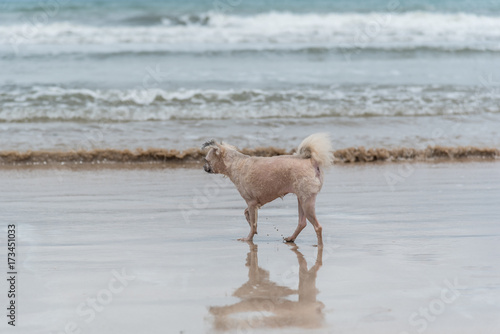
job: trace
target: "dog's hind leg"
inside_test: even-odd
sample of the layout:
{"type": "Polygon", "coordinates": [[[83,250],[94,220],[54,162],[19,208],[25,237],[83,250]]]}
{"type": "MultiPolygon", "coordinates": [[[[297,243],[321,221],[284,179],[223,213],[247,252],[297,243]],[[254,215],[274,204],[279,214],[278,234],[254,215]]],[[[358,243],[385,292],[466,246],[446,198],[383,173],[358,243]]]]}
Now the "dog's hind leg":
{"type": "Polygon", "coordinates": [[[247,207],[244,211],[244,214],[247,221],[250,227],[252,227],[249,214],[249,210],[247,207]]]}
{"type": "Polygon", "coordinates": [[[251,204],[250,203],[247,209],[245,209],[245,216],[250,226],[250,231],[249,235],[245,238],[241,238],[237,240],[241,241],[252,241],[255,234],[257,234],[257,225],[258,213],[258,209],[257,205],[251,204]]]}
{"type": "Polygon", "coordinates": [[[290,236],[284,239],[285,242],[294,242],[297,237],[300,233],[306,226],[307,225],[306,218],[302,205],[300,198],[298,198],[298,208],[299,218],[298,225],[294,233],[290,236]]]}
{"type": "Polygon", "coordinates": [[[318,245],[319,246],[323,246],[322,235],[322,227],[319,223],[316,217],[315,210],[315,204],[316,194],[302,201],[303,206],[302,206],[306,217],[313,226],[317,235],[318,245]]]}

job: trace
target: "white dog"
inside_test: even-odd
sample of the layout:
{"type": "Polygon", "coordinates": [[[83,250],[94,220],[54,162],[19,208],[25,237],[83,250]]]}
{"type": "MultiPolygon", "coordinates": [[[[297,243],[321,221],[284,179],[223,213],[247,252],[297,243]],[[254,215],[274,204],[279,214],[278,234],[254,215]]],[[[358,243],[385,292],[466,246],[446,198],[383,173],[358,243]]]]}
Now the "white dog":
{"type": "Polygon", "coordinates": [[[306,217],[313,225],[317,235],[318,245],[322,245],[322,227],[317,220],[315,212],[315,200],[323,185],[324,169],[332,165],[331,143],[328,134],[320,133],[307,137],[299,146],[295,154],[272,157],[252,157],[238,152],[235,147],[224,143],[220,144],[213,140],[206,142],[201,149],[210,148],[206,156],[204,170],[209,173],[224,174],[233,182],[248,206],[245,210],[245,216],[250,226],[250,234],[245,238],[237,239],[243,241],[251,241],[257,232],[257,224],[258,210],[261,206],[289,193],[297,194],[298,201],[299,221],[295,232],[284,241],[293,242],[306,225],[306,217]]]}

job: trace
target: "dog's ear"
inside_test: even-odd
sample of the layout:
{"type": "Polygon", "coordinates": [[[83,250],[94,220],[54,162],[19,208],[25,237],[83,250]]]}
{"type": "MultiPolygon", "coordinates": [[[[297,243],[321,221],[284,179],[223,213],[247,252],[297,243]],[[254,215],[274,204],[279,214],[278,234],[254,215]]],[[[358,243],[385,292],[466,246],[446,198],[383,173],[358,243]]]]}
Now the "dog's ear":
{"type": "Polygon", "coordinates": [[[207,141],[201,146],[201,150],[203,150],[210,147],[218,148],[218,146],[217,142],[213,139],[207,141]]]}
{"type": "Polygon", "coordinates": [[[203,150],[207,148],[213,148],[216,155],[219,156],[221,155],[222,147],[222,146],[213,139],[212,139],[208,141],[207,141],[201,146],[201,150],[203,150]]]}

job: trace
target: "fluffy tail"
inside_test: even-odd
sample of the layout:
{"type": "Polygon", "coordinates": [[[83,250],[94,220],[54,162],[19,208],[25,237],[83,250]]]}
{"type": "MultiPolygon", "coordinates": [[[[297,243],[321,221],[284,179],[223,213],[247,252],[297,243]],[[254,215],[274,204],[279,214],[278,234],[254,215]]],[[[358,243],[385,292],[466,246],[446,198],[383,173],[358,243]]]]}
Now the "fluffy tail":
{"type": "Polygon", "coordinates": [[[323,168],[327,168],[331,166],[333,161],[332,147],[330,139],[328,133],[317,133],[310,136],[303,140],[299,146],[295,154],[302,158],[307,159],[311,158],[313,161],[317,162],[319,166],[323,168]]]}

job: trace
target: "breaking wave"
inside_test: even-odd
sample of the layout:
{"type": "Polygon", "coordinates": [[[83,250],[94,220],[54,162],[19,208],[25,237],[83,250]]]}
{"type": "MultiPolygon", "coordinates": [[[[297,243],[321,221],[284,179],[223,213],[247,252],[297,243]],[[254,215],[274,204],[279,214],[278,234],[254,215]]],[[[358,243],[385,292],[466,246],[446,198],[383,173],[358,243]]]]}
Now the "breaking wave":
{"type": "MultiPolygon", "coordinates": [[[[199,166],[202,161],[205,152],[196,148],[187,149],[183,151],[164,149],[151,149],[146,150],[140,149],[135,150],[101,149],[64,152],[58,151],[29,151],[25,152],[11,151],[0,151],[0,166],[8,167],[17,166],[77,166],[81,165],[90,166],[145,166],[152,165],[169,167],[170,166],[187,166],[192,165],[199,166]]],[[[423,149],[411,148],[397,148],[393,149],[377,148],[366,149],[362,147],[340,149],[333,152],[334,162],[342,164],[349,163],[420,161],[447,161],[494,160],[500,158],[500,150],[496,148],[466,147],[450,147],[436,146],[423,149]]],[[[259,148],[245,148],[240,150],[242,153],[253,156],[269,157],[294,153],[294,149],[290,151],[282,148],[267,147],[259,148]]]]}
{"type": "Polygon", "coordinates": [[[302,14],[282,12],[271,12],[245,16],[210,12],[204,14],[160,17],[158,15],[129,18],[127,24],[108,26],[95,26],[62,21],[48,22],[44,24],[35,24],[28,21],[20,24],[3,25],[0,30],[0,44],[12,45],[29,44],[71,45],[84,44],[144,44],[148,43],[170,45],[206,45],[212,47],[216,45],[255,45],[258,49],[264,46],[272,48],[287,44],[319,44],[324,47],[357,48],[373,47],[378,48],[414,49],[419,47],[449,50],[466,48],[471,50],[488,51],[498,51],[500,39],[500,20],[496,17],[465,13],[436,13],[415,11],[402,13],[344,13],[302,14]]]}
{"type": "Polygon", "coordinates": [[[105,90],[93,89],[49,87],[42,86],[30,88],[13,87],[0,93],[0,122],[72,121],[83,122],[103,121],[108,122],[149,121],[160,121],[178,119],[188,119],[193,120],[243,118],[248,119],[302,117],[322,117],[411,116],[462,115],[481,113],[500,113],[500,95],[497,91],[471,87],[451,86],[364,86],[334,86],[303,90],[271,90],[249,89],[207,90],[198,89],[169,91],[161,89],[133,89],[125,90],[109,89],[105,90]]]}

